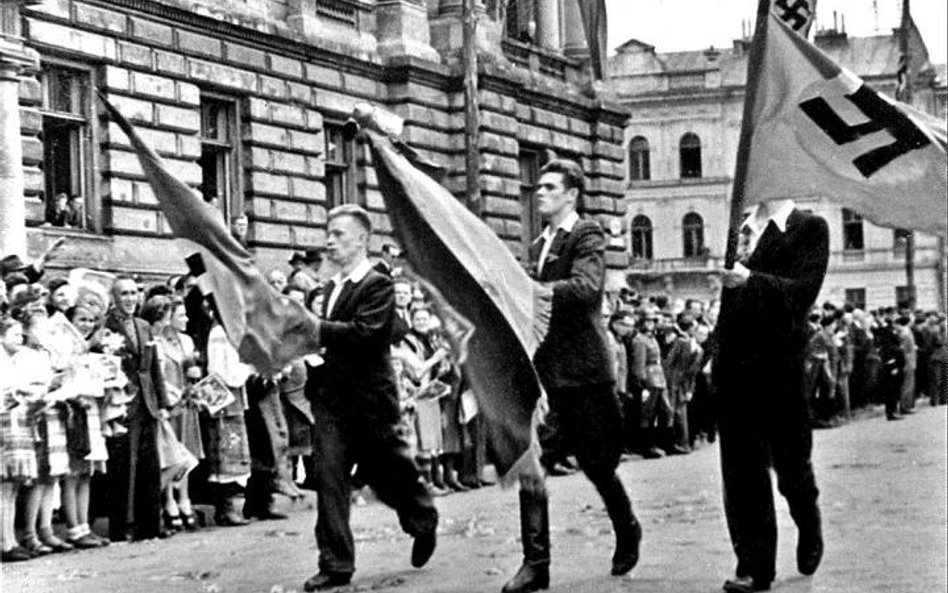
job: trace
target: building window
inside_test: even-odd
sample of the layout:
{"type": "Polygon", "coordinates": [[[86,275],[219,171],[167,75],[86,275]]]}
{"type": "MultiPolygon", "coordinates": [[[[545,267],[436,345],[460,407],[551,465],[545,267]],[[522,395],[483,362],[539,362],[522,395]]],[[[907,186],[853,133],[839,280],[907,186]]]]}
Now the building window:
{"type": "Polygon", "coordinates": [[[237,140],[238,136],[237,105],[235,100],[215,95],[201,95],[201,135],[202,153],[199,163],[202,170],[202,179],[201,192],[206,201],[218,207],[227,220],[243,212],[242,195],[240,183],[238,152],[239,144],[237,140]]]}
{"type": "Polygon", "coordinates": [[[683,244],[684,257],[689,258],[702,257],[706,255],[704,244],[703,220],[701,216],[694,211],[685,215],[682,220],[683,244]]]}
{"type": "Polygon", "coordinates": [[[914,293],[907,285],[895,286],[895,302],[897,307],[902,308],[913,308],[915,299],[914,297],[914,293]]]}
{"type": "Polygon", "coordinates": [[[680,174],[681,178],[698,178],[702,177],[702,169],[701,146],[700,138],[696,135],[692,133],[688,133],[681,137],[680,146],[680,174]]]}
{"type": "Polygon", "coordinates": [[[87,215],[94,212],[90,202],[92,189],[91,176],[92,156],[91,152],[90,95],[91,84],[89,71],[56,64],[44,64],[41,75],[43,93],[42,126],[45,222],[54,226],[81,228],[87,228],[91,222],[87,215]]]}
{"type": "Polygon", "coordinates": [[[631,225],[631,250],[633,259],[640,259],[649,260],[653,259],[652,222],[646,215],[638,215],[633,218],[631,225]]]}
{"type": "Polygon", "coordinates": [[[325,147],[325,179],[327,199],[329,208],[348,203],[363,204],[356,177],[357,169],[357,146],[354,139],[347,137],[341,125],[326,123],[324,127],[325,147]]]}
{"type": "Polygon", "coordinates": [[[844,207],[842,210],[843,236],[843,242],[844,250],[864,250],[863,220],[861,216],[855,212],[844,207]]]}
{"type": "Polygon", "coordinates": [[[506,11],[505,33],[507,37],[525,43],[535,43],[535,37],[536,23],[535,16],[535,4],[534,0],[512,0],[507,4],[506,11]]]}
{"type": "Polygon", "coordinates": [[[845,289],[845,302],[858,309],[865,310],[866,306],[866,289],[864,288],[845,289]]]}
{"type": "Polygon", "coordinates": [[[537,151],[527,150],[519,152],[519,163],[520,179],[522,240],[524,245],[523,254],[524,261],[528,258],[527,249],[530,244],[540,233],[542,229],[542,221],[536,206],[536,191],[539,178],[539,171],[541,167],[541,153],[537,151]]]}
{"type": "Polygon", "coordinates": [[[630,181],[637,181],[650,180],[650,149],[648,141],[644,137],[638,136],[631,140],[629,147],[629,173],[630,181]]]}

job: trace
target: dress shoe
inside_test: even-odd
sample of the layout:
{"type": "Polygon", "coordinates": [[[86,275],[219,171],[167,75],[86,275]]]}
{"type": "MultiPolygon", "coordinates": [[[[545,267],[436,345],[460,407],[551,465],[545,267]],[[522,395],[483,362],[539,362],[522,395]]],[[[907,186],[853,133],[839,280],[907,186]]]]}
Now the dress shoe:
{"type": "Polygon", "coordinates": [[[196,517],[194,513],[185,513],[181,512],[181,518],[184,529],[189,532],[195,531],[199,529],[196,517]]]}
{"type": "Polygon", "coordinates": [[[642,537],[642,531],[641,524],[636,521],[632,526],[628,534],[621,537],[617,536],[617,543],[612,562],[611,574],[614,576],[620,576],[628,573],[635,567],[639,559],[639,554],[640,544],[642,537]]]}
{"type": "Polygon", "coordinates": [[[512,579],[505,584],[502,589],[502,593],[527,593],[537,591],[549,589],[549,568],[548,564],[534,564],[524,563],[512,579]]]}
{"type": "Polygon", "coordinates": [[[667,452],[668,455],[683,455],[691,453],[691,451],[689,448],[679,445],[673,445],[667,452]]]}
{"type": "Polygon", "coordinates": [[[478,489],[482,486],[481,481],[474,479],[460,479],[459,482],[469,490],[478,489]]]}
{"type": "Polygon", "coordinates": [[[239,516],[236,512],[231,509],[230,511],[216,513],[214,518],[215,524],[219,526],[229,527],[249,525],[249,521],[239,516]]]}
{"type": "Polygon", "coordinates": [[[424,566],[432,556],[436,546],[436,532],[433,530],[429,532],[417,535],[414,538],[411,555],[411,565],[416,568],[420,568],[424,566]]]}
{"type": "Polygon", "coordinates": [[[53,553],[61,553],[70,552],[75,550],[74,546],[54,536],[50,536],[45,538],[41,538],[42,544],[43,544],[51,549],[53,553]]]}
{"type": "Polygon", "coordinates": [[[902,420],[905,418],[903,416],[896,414],[891,414],[886,417],[888,421],[897,421],[902,420]]]}
{"type": "Polygon", "coordinates": [[[74,547],[81,550],[97,548],[102,547],[101,541],[89,534],[85,534],[77,538],[67,540],[74,547]]]}
{"type": "Polygon", "coordinates": [[[814,574],[819,566],[823,554],[824,546],[821,532],[819,528],[809,533],[801,533],[798,540],[796,556],[798,570],[801,574],[809,576],[814,574]]]}
{"type": "Polygon", "coordinates": [[[664,451],[657,447],[658,446],[653,446],[644,451],[642,455],[644,459],[656,459],[661,458],[665,456],[664,451]]]}
{"type": "Polygon", "coordinates": [[[447,473],[444,479],[444,482],[447,487],[457,492],[466,492],[471,489],[464,485],[458,480],[456,475],[452,473],[447,473]]]}
{"type": "Polygon", "coordinates": [[[724,591],[730,593],[752,593],[760,591],[766,591],[770,590],[771,581],[767,581],[759,580],[749,576],[737,577],[726,580],[723,586],[724,591]]]}
{"type": "Polygon", "coordinates": [[[3,563],[24,561],[29,560],[35,557],[34,555],[25,549],[19,546],[15,546],[9,550],[3,551],[0,555],[0,559],[3,563]]]}
{"type": "Polygon", "coordinates": [[[44,544],[34,537],[25,540],[21,543],[23,548],[35,556],[44,556],[53,553],[53,549],[44,544]]]}
{"type": "Polygon", "coordinates": [[[304,584],[303,588],[305,592],[323,591],[346,585],[350,583],[352,575],[341,573],[333,573],[321,571],[308,579],[304,584]]]}
{"type": "Polygon", "coordinates": [[[249,509],[245,507],[243,511],[243,516],[248,519],[269,520],[283,520],[288,519],[288,515],[271,510],[273,509],[267,508],[258,510],[254,509],[249,509]]]}

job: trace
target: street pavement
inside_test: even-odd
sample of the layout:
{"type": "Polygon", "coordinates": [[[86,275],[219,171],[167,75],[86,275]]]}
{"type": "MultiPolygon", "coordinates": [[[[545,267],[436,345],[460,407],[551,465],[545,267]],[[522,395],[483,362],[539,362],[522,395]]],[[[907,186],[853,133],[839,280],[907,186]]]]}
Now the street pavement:
{"type": "MultiPolygon", "coordinates": [[[[948,591],[948,464],[946,407],[931,408],[923,404],[917,413],[901,422],[886,422],[878,409],[847,425],[815,433],[814,460],[824,516],[826,552],[820,571],[809,579],[796,573],[794,555],[796,533],[783,501],[778,499],[780,539],[776,591],[783,593],[938,593],[948,591]]],[[[722,511],[717,446],[709,445],[687,456],[625,462],[619,469],[645,529],[641,561],[631,576],[616,578],[608,576],[613,541],[607,516],[591,485],[580,475],[550,479],[553,556],[551,593],[714,593],[735,567],[722,511]]],[[[288,520],[255,523],[244,528],[214,528],[175,537],[39,559],[1,567],[3,593],[99,593],[103,592],[286,593],[302,590],[302,582],[316,571],[313,499],[301,502],[281,505],[292,514],[288,520]]],[[[358,567],[353,583],[339,592],[452,593],[496,592],[520,564],[517,492],[493,487],[437,499],[442,518],[437,552],[425,569],[415,570],[408,563],[411,540],[400,531],[394,512],[377,503],[352,508],[358,567]]]]}

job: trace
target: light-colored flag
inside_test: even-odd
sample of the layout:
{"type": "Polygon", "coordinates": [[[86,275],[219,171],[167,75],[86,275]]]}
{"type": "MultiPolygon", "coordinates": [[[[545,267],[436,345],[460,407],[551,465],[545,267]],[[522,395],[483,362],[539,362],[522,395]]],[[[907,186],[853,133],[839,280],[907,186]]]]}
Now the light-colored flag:
{"type": "Polygon", "coordinates": [[[131,125],[113,105],[100,95],[111,116],[129,138],[147,178],[175,236],[184,241],[195,253],[187,259],[192,273],[199,275],[198,282],[206,296],[212,297],[222,325],[230,342],[237,348],[241,361],[253,366],[261,373],[276,373],[297,357],[319,351],[318,320],[301,305],[280,294],[270,286],[252,261],[250,255],[231,235],[218,212],[187,185],[173,176],[153,150],[144,143],[131,125]]]}
{"type": "Polygon", "coordinates": [[[768,21],[756,102],[749,122],[752,132],[747,168],[745,193],[747,204],[783,198],[824,197],[853,210],[878,225],[948,235],[946,123],[872,90],[859,77],[835,64],[825,53],[798,35],[772,12],[768,21]]]}

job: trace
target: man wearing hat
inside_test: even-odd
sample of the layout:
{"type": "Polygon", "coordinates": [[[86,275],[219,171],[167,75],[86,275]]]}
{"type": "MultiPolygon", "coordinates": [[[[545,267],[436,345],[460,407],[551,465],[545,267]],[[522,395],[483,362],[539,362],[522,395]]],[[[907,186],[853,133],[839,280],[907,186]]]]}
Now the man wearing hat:
{"type": "Polygon", "coordinates": [[[308,248],[303,252],[294,252],[289,262],[293,269],[288,278],[289,285],[298,287],[308,294],[313,289],[318,285],[318,271],[322,261],[322,254],[320,249],[314,248],[308,248]]]}
{"type": "Polygon", "coordinates": [[[65,237],[60,237],[52,243],[48,249],[35,260],[29,264],[24,263],[20,257],[15,254],[7,255],[0,260],[0,279],[11,273],[18,272],[24,274],[30,283],[37,282],[43,275],[45,265],[50,258],[65,242],[65,237]]]}

